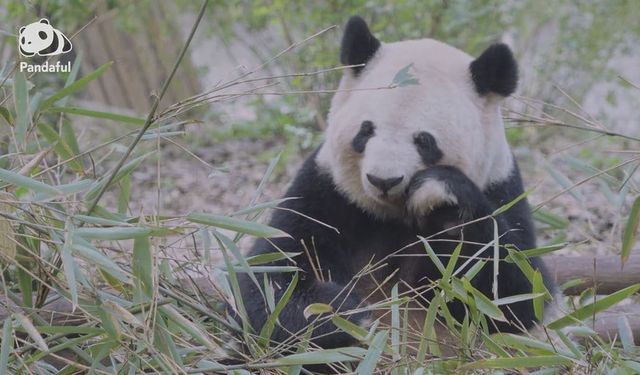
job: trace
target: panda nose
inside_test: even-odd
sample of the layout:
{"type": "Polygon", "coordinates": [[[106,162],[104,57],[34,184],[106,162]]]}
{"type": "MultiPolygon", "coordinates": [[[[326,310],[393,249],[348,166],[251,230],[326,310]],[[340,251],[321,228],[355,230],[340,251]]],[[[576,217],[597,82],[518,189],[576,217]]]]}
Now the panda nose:
{"type": "Polygon", "coordinates": [[[398,177],[386,178],[381,178],[370,174],[366,174],[368,181],[374,186],[380,190],[385,194],[391,189],[401,183],[404,177],[402,176],[398,177]]]}

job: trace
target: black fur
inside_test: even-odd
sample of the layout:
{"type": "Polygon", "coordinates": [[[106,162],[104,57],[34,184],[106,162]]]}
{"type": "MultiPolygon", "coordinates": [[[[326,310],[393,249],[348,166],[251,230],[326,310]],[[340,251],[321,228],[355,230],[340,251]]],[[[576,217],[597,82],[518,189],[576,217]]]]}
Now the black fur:
{"type": "MultiPolygon", "coordinates": [[[[523,190],[517,165],[507,180],[482,191],[457,168],[446,166],[433,166],[419,172],[413,177],[407,190],[408,197],[427,179],[436,179],[445,183],[447,188],[461,203],[457,206],[442,206],[426,216],[409,220],[382,220],[374,217],[353,204],[337,191],[331,177],[319,171],[315,161],[316,152],[307,159],[287,193],[286,197],[300,197],[281,204],[286,210],[276,210],[270,224],[289,233],[292,237],[257,241],[249,255],[281,251],[303,253],[292,261],[302,270],[297,288],[281,315],[271,339],[280,342],[287,340],[293,333],[303,331],[308,323],[301,313],[308,304],[317,302],[330,303],[337,309],[345,311],[361,305],[358,284],[353,288],[354,292],[345,297],[345,286],[355,283],[352,279],[372,258],[375,263],[408,244],[415,242],[418,235],[429,236],[443,230],[448,222],[464,216],[466,221],[490,214],[499,206],[516,198],[523,190]],[[319,260],[322,276],[333,281],[329,284],[315,279],[309,257],[319,260]],[[292,210],[317,220],[310,220],[296,214],[292,210]],[[304,245],[308,250],[309,256],[305,255],[304,245]]],[[[424,256],[424,247],[418,243],[402,252],[421,257],[391,256],[383,262],[387,265],[376,272],[376,278],[379,282],[397,270],[392,283],[402,280],[416,289],[425,286],[440,275],[434,264],[424,256]]],[[[527,202],[523,199],[497,218],[502,245],[511,244],[520,249],[535,248],[534,232],[527,202]]],[[[269,313],[260,291],[246,275],[241,277],[241,287],[251,323],[257,332],[261,329],[269,313]]],[[[531,284],[514,263],[500,262],[499,285],[499,297],[531,293],[531,284]]],[[[466,259],[480,249],[480,244],[493,240],[493,221],[486,220],[463,227],[464,243],[460,259],[466,259]]],[[[354,344],[354,339],[325,321],[314,330],[315,342],[326,348],[331,348],[354,344]]],[[[505,315],[511,322],[519,321],[528,329],[535,321],[531,300],[501,307],[505,315]]],[[[441,234],[429,241],[436,254],[445,254],[441,260],[446,264],[449,255],[457,243],[458,235],[441,234]]],[[[473,286],[492,299],[493,270],[489,263],[472,280],[473,286]]],[[[269,274],[272,284],[276,286],[276,302],[281,297],[291,278],[291,274],[269,274]]],[[[466,312],[462,303],[451,302],[450,309],[455,317],[461,320],[466,312]]],[[[497,330],[504,332],[519,332],[518,325],[496,321],[497,330]]],[[[357,323],[362,322],[368,315],[361,313],[347,317],[357,323]]],[[[538,259],[531,259],[532,266],[544,272],[543,265],[538,259]]],[[[491,257],[493,250],[491,246],[481,257],[491,257]]],[[[502,260],[508,253],[504,249],[499,252],[502,260]]],[[[256,275],[259,281],[263,279],[263,275],[256,275]]],[[[277,262],[282,265],[288,262],[277,262]]]]}
{"type": "Polygon", "coordinates": [[[352,142],[352,147],[355,151],[359,153],[363,153],[365,149],[367,141],[375,134],[375,127],[371,121],[364,121],[361,125],[361,127],[359,131],[353,139],[352,142]]]}
{"type": "Polygon", "coordinates": [[[518,67],[511,51],[507,45],[500,43],[492,45],[488,48],[475,60],[470,65],[471,76],[475,85],[476,90],[481,96],[490,93],[495,93],[506,97],[512,94],[515,90],[517,86],[518,76],[518,67]]]}
{"type": "Polygon", "coordinates": [[[414,138],[414,142],[423,161],[427,166],[432,165],[436,163],[442,158],[443,154],[439,148],[435,139],[430,133],[425,131],[417,134],[414,138]]]}
{"type": "Polygon", "coordinates": [[[40,55],[48,54],[57,51],[59,44],[59,38],[58,34],[54,31],[53,33],[53,37],[51,45],[50,45],[45,49],[39,52],[40,55]]]}
{"type": "Polygon", "coordinates": [[[70,51],[72,47],[71,43],[67,38],[65,35],[60,33],[59,35],[60,35],[64,42],[62,52],[66,52],[70,51]]]}
{"type": "Polygon", "coordinates": [[[22,54],[26,56],[32,56],[35,54],[31,52],[27,52],[21,48],[23,47],[21,46],[19,46],[19,48],[22,54]]]}
{"type": "MultiPolygon", "coordinates": [[[[360,16],[352,16],[346,24],[341,45],[340,58],[341,63],[345,65],[354,65],[365,64],[373,57],[380,46],[380,42],[372,35],[365,21],[360,16]]],[[[358,75],[365,66],[353,67],[354,74],[358,75]]]]}

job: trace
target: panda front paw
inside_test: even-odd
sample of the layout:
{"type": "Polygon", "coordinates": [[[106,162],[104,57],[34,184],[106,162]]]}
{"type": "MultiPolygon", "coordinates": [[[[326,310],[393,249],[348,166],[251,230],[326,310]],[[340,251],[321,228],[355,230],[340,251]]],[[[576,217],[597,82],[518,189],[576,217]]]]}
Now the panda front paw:
{"type": "Polygon", "coordinates": [[[415,218],[422,218],[440,208],[445,207],[457,207],[459,219],[468,220],[491,213],[490,206],[481,190],[463,173],[459,169],[452,166],[434,166],[418,172],[412,177],[407,189],[407,208],[409,215],[415,218]]]}
{"type": "Polygon", "coordinates": [[[432,173],[432,168],[416,173],[412,179],[407,189],[407,208],[411,216],[420,217],[432,212],[437,208],[446,205],[458,205],[458,199],[450,190],[446,182],[439,178],[436,173],[432,173]]]}

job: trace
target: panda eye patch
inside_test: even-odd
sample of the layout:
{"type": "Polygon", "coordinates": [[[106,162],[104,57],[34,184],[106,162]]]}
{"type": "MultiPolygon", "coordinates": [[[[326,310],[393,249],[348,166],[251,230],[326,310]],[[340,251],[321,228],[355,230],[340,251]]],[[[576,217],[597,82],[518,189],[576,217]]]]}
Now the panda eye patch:
{"type": "Polygon", "coordinates": [[[45,39],[47,38],[47,34],[43,31],[40,31],[38,34],[40,38],[44,40],[45,39]]]}
{"type": "Polygon", "coordinates": [[[414,144],[416,145],[418,152],[426,165],[432,165],[438,162],[442,158],[443,154],[439,148],[435,139],[431,133],[427,132],[420,132],[414,135],[414,144]]]}
{"type": "Polygon", "coordinates": [[[375,127],[372,122],[367,120],[362,122],[359,132],[355,136],[352,141],[352,146],[355,151],[359,153],[364,152],[366,144],[369,139],[374,136],[375,132],[375,127]]]}

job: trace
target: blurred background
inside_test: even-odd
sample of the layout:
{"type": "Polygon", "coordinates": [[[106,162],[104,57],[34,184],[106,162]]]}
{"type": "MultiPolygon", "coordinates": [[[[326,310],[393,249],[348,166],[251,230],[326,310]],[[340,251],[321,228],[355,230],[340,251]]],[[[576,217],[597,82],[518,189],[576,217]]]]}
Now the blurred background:
{"type": "MultiPolygon", "coordinates": [[[[388,42],[418,38],[436,38],[476,56],[492,42],[503,41],[512,47],[522,67],[518,94],[509,100],[504,112],[509,139],[521,166],[536,215],[541,244],[570,243],[565,251],[618,252],[622,229],[633,196],[638,193],[638,110],[640,103],[640,8],[637,1],[612,0],[556,1],[449,1],[445,0],[387,1],[272,1],[213,1],[159,109],[177,108],[171,118],[181,123],[170,132],[142,143],[143,150],[156,151],[132,173],[127,183],[106,193],[106,207],[115,207],[124,190],[130,199],[119,212],[180,215],[195,209],[227,214],[245,207],[255,200],[271,200],[280,197],[302,159],[321,142],[329,101],[341,75],[338,58],[341,27],[351,14],[363,15],[378,39],[388,42]],[[258,186],[272,160],[281,155],[267,183],[258,190],[258,186]],[[198,93],[203,95],[198,105],[179,106],[198,93]]],[[[4,1],[0,5],[0,104],[7,105],[18,60],[16,37],[19,27],[45,17],[72,40],[74,50],[59,59],[76,63],[81,77],[112,60],[113,66],[74,97],[70,106],[144,119],[186,38],[200,4],[190,1],[84,1],[78,0],[4,1]]],[[[73,128],[84,151],[136,129],[139,124],[85,116],[67,116],[62,120],[73,128]]],[[[126,150],[127,141],[115,141],[92,152],[82,161],[97,178],[109,170],[126,150]]],[[[29,83],[39,88],[29,96],[30,106],[63,86],[69,74],[42,73],[28,76],[29,83]]],[[[21,150],[12,142],[10,126],[0,118],[0,154],[13,155],[21,150]]],[[[16,158],[0,157],[0,167],[15,168],[16,158]]]]}

